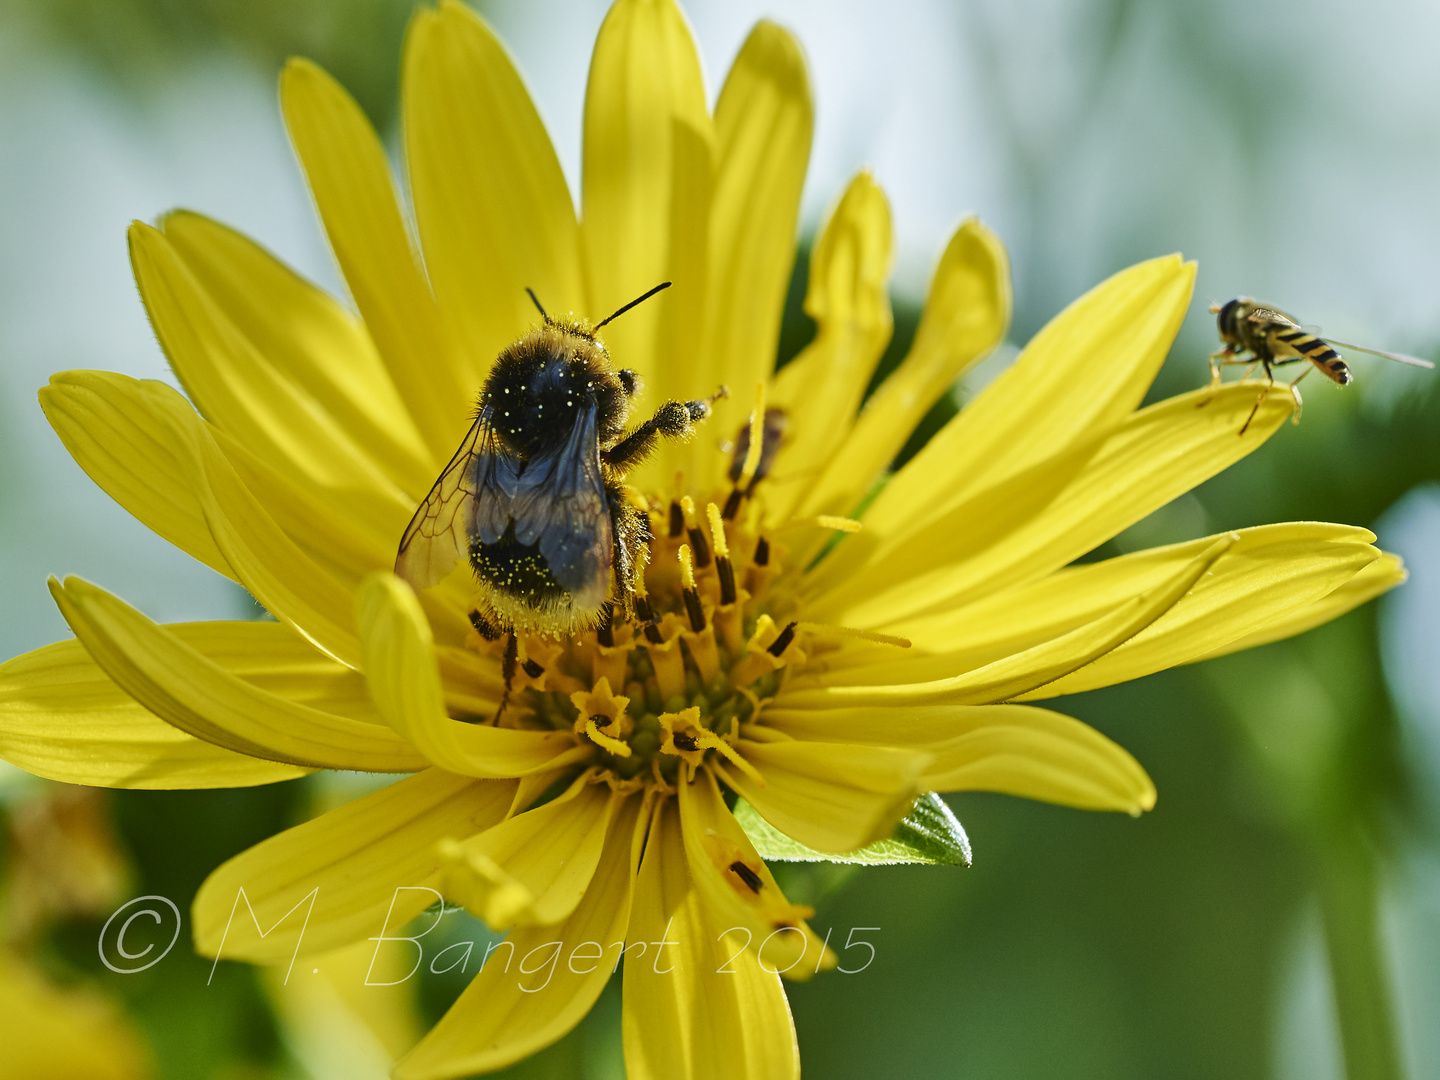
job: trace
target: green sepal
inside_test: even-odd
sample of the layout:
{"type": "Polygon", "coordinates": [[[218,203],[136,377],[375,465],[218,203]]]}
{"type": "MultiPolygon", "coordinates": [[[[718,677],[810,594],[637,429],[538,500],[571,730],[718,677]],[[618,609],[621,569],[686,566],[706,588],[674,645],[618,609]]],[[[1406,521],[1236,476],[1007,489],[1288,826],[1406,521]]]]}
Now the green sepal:
{"type": "Polygon", "coordinates": [[[970,866],[972,857],[970,842],[960,822],[939,795],[932,792],[920,797],[889,839],[876,842],[850,853],[834,854],[815,851],[775,829],[745,800],[737,800],[733,812],[759,855],[766,860],[877,865],[902,863],[970,866]]]}

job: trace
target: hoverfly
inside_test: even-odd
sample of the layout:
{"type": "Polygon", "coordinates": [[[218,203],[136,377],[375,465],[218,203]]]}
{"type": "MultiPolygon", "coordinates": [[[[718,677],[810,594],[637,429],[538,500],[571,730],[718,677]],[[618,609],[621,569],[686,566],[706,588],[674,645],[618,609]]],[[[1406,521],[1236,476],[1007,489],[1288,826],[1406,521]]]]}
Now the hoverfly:
{"type": "Polygon", "coordinates": [[[1331,339],[1324,339],[1304,329],[1288,314],[1247,297],[1238,297],[1223,304],[1213,303],[1208,310],[1217,317],[1219,335],[1224,347],[1209,356],[1211,395],[1220,385],[1222,365],[1248,365],[1242,379],[1248,376],[1256,365],[1262,365],[1266,375],[1266,385],[1238,434],[1243,435],[1275,381],[1272,368],[1308,360],[1312,365],[1289,384],[1295,403],[1293,422],[1298,422],[1302,401],[1297,385],[1311,370],[1318,369],[1340,386],[1348,385],[1354,377],[1334,346],[1360,351],[1417,367],[1434,368],[1433,363],[1416,357],[1383,351],[1331,339]]]}
{"type": "Polygon", "coordinates": [[[471,622],[489,641],[508,633],[505,661],[507,690],[516,669],[517,633],[564,634],[595,627],[617,608],[629,616],[638,576],[643,574],[650,536],[648,513],[622,481],[627,470],[643,459],[661,437],[687,438],[709,414],[713,400],[665,401],[650,419],[625,432],[631,400],[642,388],[636,371],[615,368],[597,332],[609,322],[670,285],[666,281],[592,326],[585,320],[550,318],[531,289],[527,290],[543,322],[500,353],[480,392],[475,418],[460,445],[413,516],[400,541],[394,572],[418,590],[440,583],[463,558],[469,560],[482,592],[471,622]]]}

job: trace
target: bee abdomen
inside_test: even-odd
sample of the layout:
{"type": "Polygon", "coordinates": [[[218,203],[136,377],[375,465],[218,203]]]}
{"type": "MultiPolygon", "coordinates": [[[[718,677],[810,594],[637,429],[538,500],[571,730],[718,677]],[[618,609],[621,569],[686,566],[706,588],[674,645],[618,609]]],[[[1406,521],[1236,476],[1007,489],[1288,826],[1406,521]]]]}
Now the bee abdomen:
{"type": "Polygon", "coordinates": [[[536,545],[522,545],[515,541],[511,532],[499,542],[491,544],[476,542],[472,544],[470,555],[471,563],[478,576],[498,592],[535,607],[563,599],[567,594],[536,545]]]}

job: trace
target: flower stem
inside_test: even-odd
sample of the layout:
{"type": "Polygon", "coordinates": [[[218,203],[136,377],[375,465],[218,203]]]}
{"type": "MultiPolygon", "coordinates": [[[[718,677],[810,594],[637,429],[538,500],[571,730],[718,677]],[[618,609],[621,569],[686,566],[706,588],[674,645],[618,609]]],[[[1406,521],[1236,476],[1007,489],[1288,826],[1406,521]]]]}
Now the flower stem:
{"type": "Polygon", "coordinates": [[[1399,1049],[1390,973],[1385,954],[1380,917],[1381,868],[1373,845],[1361,826],[1349,822],[1328,835],[1319,860],[1319,885],[1324,927],[1346,1070],[1347,1080],[1404,1080],[1405,1074],[1399,1049]]]}

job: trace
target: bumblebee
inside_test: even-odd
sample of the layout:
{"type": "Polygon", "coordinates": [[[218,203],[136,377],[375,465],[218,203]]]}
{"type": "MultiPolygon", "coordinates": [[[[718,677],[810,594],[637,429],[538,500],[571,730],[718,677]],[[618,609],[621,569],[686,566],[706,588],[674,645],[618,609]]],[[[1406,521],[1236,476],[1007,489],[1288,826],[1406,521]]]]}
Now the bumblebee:
{"type": "Polygon", "coordinates": [[[665,401],[651,418],[626,432],[630,403],[642,387],[636,371],[615,368],[598,332],[604,325],[669,285],[667,281],[592,326],[584,320],[551,318],[529,290],[543,323],[501,352],[483,386],[472,426],[407,526],[400,543],[394,571],[418,590],[437,584],[467,558],[481,587],[481,598],[470,620],[491,641],[507,632],[506,680],[514,673],[517,632],[556,635],[580,632],[606,622],[617,607],[627,615],[648,555],[649,513],[622,479],[663,437],[686,438],[709,415],[712,400],[665,401]]]}
{"type": "Polygon", "coordinates": [[[1352,373],[1334,346],[1360,351],[1418,367],[1433,368],[1433,363],[1412,356],[1381,351],[1332,339],[1326,340],[1304,329],[1288,314],[1247,297],[1239,297],[1222,304],[1212,304],[1208,310],[1217,316],[1218,332],[1224,347],[1209,356],[1211,380],[1209,389],[1212,395],[1220,385],[1222,365],[1249,365],[1242,378],[1247,377],[1257,364],[1263,366],[1267,383],[1238,434],[1243,435],[1275,382],[1273,368],[1304,361],[1312,363],[1289,386],[1296,405],[1292,421],[1298,423],[1302,404],[1298,383],[1317,368],[1338,385],[1345,386],[1353,381],[1352,373]]]}

